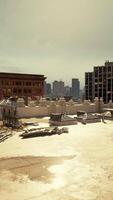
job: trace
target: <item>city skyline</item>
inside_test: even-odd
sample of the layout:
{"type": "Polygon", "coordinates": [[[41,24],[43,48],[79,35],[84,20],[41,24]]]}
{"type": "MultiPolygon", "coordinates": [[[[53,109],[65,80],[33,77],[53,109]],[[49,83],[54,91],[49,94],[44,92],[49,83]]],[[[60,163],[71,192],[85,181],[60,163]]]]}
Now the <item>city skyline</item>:
{"type": "Polygon", "coordinates": [[[108,60],[113,61],[112,51],[113,53],[113,25],[112,21],[113,15],[113,0],[99,0],[101,1],[94,0],[90,1],[86,0],[72,0],[68,1],[62,0],[33,0],[32,2],[29,0],[0,0],[0,67],[0,71],[9,72],[31,73],[44,74],[47,78],[47,82],[53,82],[53,80],[64,80],[68,85],[72,78],[79,78],[82,88],[84,85],[84,73],[87,71],[92,71],[94,65],[102,65],[104,61],[108,60]]]}
{"type": "Polygon", "coordinates": [[[72,98],[74,100],[80,100],[80,97],[81,99],[83,95],[82,94],[84,93],[83,90],[80,89],[80,83],[79,79],[75,78],[74,77],[71,81],[71,86],[64,83],[66,82],[62,81],[55,80],[51,83],[49,83],[45,81],[44,88],[44,95],[45,97],[56,98],[63,97],[69,100],[70,99],[72,98]]]}

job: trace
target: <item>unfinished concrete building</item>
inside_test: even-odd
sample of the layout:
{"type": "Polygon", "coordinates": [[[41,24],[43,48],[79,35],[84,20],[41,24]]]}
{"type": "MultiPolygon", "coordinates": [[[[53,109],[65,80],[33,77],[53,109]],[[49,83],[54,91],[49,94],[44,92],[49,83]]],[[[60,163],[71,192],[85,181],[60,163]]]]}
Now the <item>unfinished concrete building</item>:
{"type": "Polygon", "coordinates": [[[94,73],[92,72],[86,72],[85,75],[85,99],[92,101],[93,101],[93,81],[94,73]]]}
{"type": "Polygon", "coordinates": [[[96,98],[94,97],[103,98],[104,103],[108,103],[110,100],[113,101],[113,62],[106,61],[104,66],[95,66],[93,72],[89,72],[85,73],[85,96],[86,100],[90,100],[89,99],[92,101],[96,98]]]}

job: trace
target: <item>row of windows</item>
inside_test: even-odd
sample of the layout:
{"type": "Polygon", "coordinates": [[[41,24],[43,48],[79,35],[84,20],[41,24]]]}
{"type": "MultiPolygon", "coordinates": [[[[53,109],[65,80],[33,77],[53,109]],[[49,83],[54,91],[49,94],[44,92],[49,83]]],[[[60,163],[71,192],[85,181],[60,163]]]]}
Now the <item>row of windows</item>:
{"type": "Polygon", "coordinates": [[[20,93],[28,94],[29,92],[29,94],[33,91],[30,89],[22,89],[24,90],[20,89],[15,89],[17,88],[13,89],[13,93],[17,94],[16,93],[22,94],[20,93]]]}
{"type": "Polygon", "coordinates": [[[32,93],[32,90],[30,89],[23,89],[19,88],[19,89],[14,88],[13,90],[9,89],[5,89],[1,90],[3,91],[3,94],[7,94],[7,93],[11,94],[13,92],[14,94],[18,94],[16,93],[20,94],[25,93],[23,94],[28,94],[32,93]]]}
{"type": "Polygon", "coordinates": [[[111,71],[106,72],[108,73],[101,73],[99,74],[97,70],[94,75],[95,77],[96,78],[105,76],[103,77],[109,77],[113,76],[113,70],[111,71]]]}
{"type": "MultiPolygon", "coordinates": [[[[5,89],[2,89],[3,94],[6,95],[7,94],[11,95],[13,93],[14,95],[21,94],[19,95],[28,94],[32,94],[33,90],[32,92],[32,89],[23,88],[25,89],[19,88],[9,89],[3,88],[5,89]]],[[[42,89],[38,88],[35,90],[35,94],[38,94],[42,92],[42,89]]]]}
{"type": "Polygon", "coordinates": [[[0,81],[0,84],[3,85],[7,85],[7,86],[11,85],[22,86],[22,85],[27,86],[32,86],[30,85],[35,86],[40,86],[38,87],[43,86],[43,82],[32,82],[28,81],[30,82],[22,81],[2,81],[4,80],[0,81]]]}
{"type": "Polygon", "coordinates": [[[113,66],[110,66],[106,67],[95,67],[94,70],[95,73],[99,73],[106,72],[106,71],[111,72],[113,68],[113,66]]]}

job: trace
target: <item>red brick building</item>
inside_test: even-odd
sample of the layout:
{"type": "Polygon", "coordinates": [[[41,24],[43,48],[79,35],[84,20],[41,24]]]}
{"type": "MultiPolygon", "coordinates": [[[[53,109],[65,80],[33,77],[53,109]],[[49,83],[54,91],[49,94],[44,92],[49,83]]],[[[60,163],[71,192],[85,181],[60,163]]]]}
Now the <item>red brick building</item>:
{"type": "Polygon", "coordinates": [[[44,92],[44,80],[47,78],[43,75],[26,74],[12,73],[5,73],[1,72],[0,75],[0,99],[4,98],[5,97],[15,96],[22,97],[30,97],[32,98],[36,96],[43,96],[44,92]]]}

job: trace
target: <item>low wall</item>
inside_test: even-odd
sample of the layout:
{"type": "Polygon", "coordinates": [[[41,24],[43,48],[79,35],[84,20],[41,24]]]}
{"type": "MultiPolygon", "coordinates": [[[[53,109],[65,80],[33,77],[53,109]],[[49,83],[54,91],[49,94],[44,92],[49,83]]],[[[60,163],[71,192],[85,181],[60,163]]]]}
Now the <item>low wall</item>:
{"type": "MultiPolygon", "coordinates": [[[[77,113],[77,111],[82,110],[87,112],[88,113],[93,113],[100,112],[104,109],[102,108],[113,108],[113,104],[111,101],[107,104],[104,104],[102,100],[101,101],[97,99],[96,99],[94,103],[88,102],[90,101],[85,101],[82,103],[76,103],[71,100],[72,101],[68,102],[64,101],[64,99],[59,100],[61,101],[46,101],[42,102],[37,106],[35,106],[35,101],[32,107],[32,105],[26,106],[25,107],[24,102],[18,103],[17,101],[17,117],[19,118],[23,118],[38,117],[47,116],[53,113],[63,113],[71,115],[71,114],[73,115],[77,113]]],[[[0,109],[0,119],[2,118],[1,111],[1,106],[0,109]]]]}
{"type": "Polygon", "coordinates": [[[48,114],[48,107],[41,107],[37,106],[35,107],[31,107],[25,106],[27,107],[19,107],[17,108],[17,112],[18,118],[23,118],[38,117],[47,116],[48,114]]]}
{"type": "Polygon", "coordinates": [[[71,115],[73,115],[77,113],[77,111],[82,110],[87,112],[88,113],[93,113],[100,112],[104,109],[102,108],[107,108],[112,107],[113,109],[113,105],[106,104],[105,106],[105,104],[101,105],[101,108],[100,105],[91,103],[89,104],[78,104],[68,105],[70,104],[63,105],[51,104],[51,105],[30,107],[28,106],[22,107],[18,107],[17,109],[18,117],[21,118],[38,117],[47,116],[53,113],[63,113],[71,115]]]}

